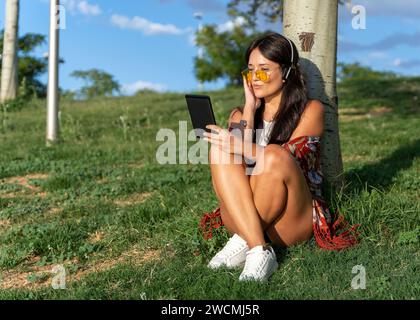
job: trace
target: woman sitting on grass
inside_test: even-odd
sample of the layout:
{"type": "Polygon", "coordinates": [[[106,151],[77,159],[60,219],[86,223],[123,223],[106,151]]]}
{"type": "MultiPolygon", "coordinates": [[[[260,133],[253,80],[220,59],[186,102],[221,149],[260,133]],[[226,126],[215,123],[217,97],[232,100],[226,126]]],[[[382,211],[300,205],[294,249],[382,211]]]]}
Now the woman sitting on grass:
{"type": "Polygon", "coordinates": [[[205,133],[205,139],[211,143],[209,156],[213,187],[220,204],[211,214],[205,214],[201,224],[203,228],[210,227],[205,236],[211,238],[211,228],[216,220],[221,218],[222,222],[232,236],[222,250],[213,257],[208,266],[213,269],[224,267],[232,268],[245,265],[239,280],[266,280],[278,267],[276,256],[272,247],[268,245],[266,239],[278,246],[286,247],[307,241],[313,236],[320,247],[327,249],[343,249],[356,243],[355,227],[337,234],[342,225],[342,218],[331,215],[321,196],[322,175],[320,171],[320,142],[324,128],[324,113],[323,106],[318,100],[308,100],[305,84],[298,65],[299,57],[298,52],[292,41],[277,33],[270,33],[253,40],[246,53],[246,61],[249,68],[243,72],[245,99],[245,107],[232,109],[229,119],[229,126],[227,130],[215,125],[206,126],[213,133],[205,133]],[[247,141],[251,147],[234,148],[233,145],[246,145],[247,141]],[[237,134],[236,128],[242,131],[243,136],[237,134]]]}

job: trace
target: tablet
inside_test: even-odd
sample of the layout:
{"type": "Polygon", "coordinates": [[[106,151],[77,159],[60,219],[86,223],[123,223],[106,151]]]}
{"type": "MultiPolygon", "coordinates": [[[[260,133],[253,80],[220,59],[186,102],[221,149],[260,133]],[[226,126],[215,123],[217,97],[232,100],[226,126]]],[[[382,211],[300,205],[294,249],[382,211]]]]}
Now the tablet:
{"type": "Polygon", "coordinates": [[[203,95],[199,95],[187,94],[185,96],[189,112],[194,130],[195,130],[196,138],[203,138],[204,131],[209,132],[211,130],[206,128],[206,125],[212,124],[216,124],[216,122],[212,107],[211,101],[209,96],[203,95]]]}

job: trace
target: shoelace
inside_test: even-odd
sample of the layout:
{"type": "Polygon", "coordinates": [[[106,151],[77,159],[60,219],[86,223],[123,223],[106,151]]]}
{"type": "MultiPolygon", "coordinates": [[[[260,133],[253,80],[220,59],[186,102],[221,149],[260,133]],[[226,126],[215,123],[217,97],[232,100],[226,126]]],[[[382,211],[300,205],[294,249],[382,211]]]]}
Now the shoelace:
{"type": "Polygon", "coordinates": [[[261,269],[266,258],[270,253],[270,251],[268,250],[264,250],[262,255],[261,252],[248,252],[247,257],[244,268],[244,274],[255,274],[255,270],[259,273],[261,269]],[[259,259],[255,259],[251,258],[251,256],[255,256],[256,254],[259,259]],[[250,272],[253,271],[254,271],[254,272],[250,272]]]}
{"type": "Polygon", "coordinates": [[[223,250],[219,252],[218,256],[222,258],[223,257],[230,256],[239,252],[244,249],[244,245],[241,244],[240,246],[239,244],[236,246],[231,246],[236,242],[234,239],[230,239],[223,249],[223,250]]]}

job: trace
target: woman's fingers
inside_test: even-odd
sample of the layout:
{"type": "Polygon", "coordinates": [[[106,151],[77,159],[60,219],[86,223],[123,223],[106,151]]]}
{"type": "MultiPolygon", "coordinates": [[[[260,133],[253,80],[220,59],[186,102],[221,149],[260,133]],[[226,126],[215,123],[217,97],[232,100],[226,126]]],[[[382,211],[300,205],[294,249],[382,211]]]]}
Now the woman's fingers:
{"type": "Polygon", "coordinates": [[[216,132],[216,134],[220,133],[222,130],[222,128],[216,125],[210,124],[211,125],[206,125],[206,128],[216,132]]]}
{"type": "Polygon", "coordinates": [[[213,141],[219,141],[224,139],[221,138],[217,135],[216,135],[209,133],[205,133],[207,132],[203,133],[203,136],[208,139],[211,139],[213,141]]]}
{"type": "Polygon", "coordinates": [[[257,98],[256,97],[253,90],[252,86],[243,75],[243,82],[244,90],[245,94],[246,104],[249,103],[255,106],[257,98]]]}
{"type": "Polygon", "coordinates": [[[243,83],[245,92],[247,92],[252,93],[252,89],[247,79],[243,76],[243,83]]]}
{"type": "Polygon", "coordinates": [[[206,128],[212,130],[212,132],[204,132],[203,134],[204,138],[203,139],[213,144],[218,144],[216,145],[222,146],[229,135],[230,134],[226,134],[225,130],[216,125],[207,125],[206,128]]]}
{"type": "Polygon", "coordinates": [[[206,128],[211,130],[211,132],[204,132],[211,135],[213,135],[211,136],[217,139],[223,139],[228,136],[229,136],[229,132],[227,130],[216,125],[207,125],[206,128]]]}
{"type": "Polygon", "coordinates": [[[220,147],[222,146],[222,142],[220,140],[209,138],[211,137],[204,137],[203,140],[208,142],[216,146],[220,147]]]}

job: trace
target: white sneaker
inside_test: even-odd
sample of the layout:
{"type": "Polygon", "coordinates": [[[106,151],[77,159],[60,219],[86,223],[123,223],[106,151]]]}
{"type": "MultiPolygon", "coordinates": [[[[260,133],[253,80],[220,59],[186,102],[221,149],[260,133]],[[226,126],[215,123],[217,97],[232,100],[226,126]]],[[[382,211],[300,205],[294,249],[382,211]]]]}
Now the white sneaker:
{"type": "Polygon", "coordinates": [[[216,269],[220,267],[224,267],[233,268],[241,266],[245,263],[246,254],[249,248],[245,240],[235,233],[229,240],[222,250],[217,253],[210,261],[207,266],[212,269],[216,269]]]}
{"type": "Polygon", "coordinates": [[[244,268],[239,278],[240,281],[252,280],[263,281],[268,279],[275,271],[278,267],[278,265],[275,253],[272,247],[267,247],[266,249],[261,245],[253,248],[247,252],[246,256],[246,260],[244,268]]]}

